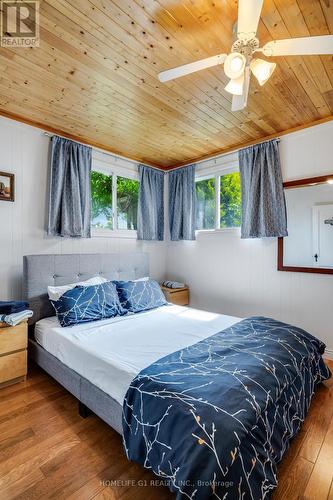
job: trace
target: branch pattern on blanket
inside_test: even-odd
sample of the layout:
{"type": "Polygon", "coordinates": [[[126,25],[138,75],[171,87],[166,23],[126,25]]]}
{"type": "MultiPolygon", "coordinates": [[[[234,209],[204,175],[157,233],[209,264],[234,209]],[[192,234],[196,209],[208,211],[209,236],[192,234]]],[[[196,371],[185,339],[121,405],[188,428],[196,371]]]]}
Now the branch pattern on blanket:
{"type": "Polygon", "coordinates": [[[176,498],[205,499],[250,499],[257,500],[269,497],[277,483],[276,466],[289,446],[290,440],[297,432],[306,414],[317,384],[330,377],[330,372],[322,360],[325,344],[301,329],[265,317],[251,317],[198,343],[162,358],[145,369],[133,380],[126,394],[123,407],[123,423],[124,445],[128,458],[135,461],[152,470],[176,493],[176,498]]]}

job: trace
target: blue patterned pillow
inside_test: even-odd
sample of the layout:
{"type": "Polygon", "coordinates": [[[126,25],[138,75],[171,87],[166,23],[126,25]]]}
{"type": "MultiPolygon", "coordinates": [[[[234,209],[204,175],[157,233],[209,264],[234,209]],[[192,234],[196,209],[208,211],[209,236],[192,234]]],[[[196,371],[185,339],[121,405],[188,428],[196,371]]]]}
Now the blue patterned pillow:
{"type": "Polygon", "coordinates": [[[116,286],[111,282],[106,282],[97,285],[89,286],[78,286],[69,290],[62,295],[59,300],[51,302],[56,312],[59,321],[62,327],[65,327],[81,323],[90,322],[125,314],[128,312],[121,306],[117,292],[116,286]]]}
{"type": "Polygon", "coordinates": [[[159,307],[168,304],[160,288],[159,284],[153,280],[148,280],[146,281],[114,281],[115,285],[116,285],[120,301],[122,307],[128,311],[134,313],[159,307]]]}

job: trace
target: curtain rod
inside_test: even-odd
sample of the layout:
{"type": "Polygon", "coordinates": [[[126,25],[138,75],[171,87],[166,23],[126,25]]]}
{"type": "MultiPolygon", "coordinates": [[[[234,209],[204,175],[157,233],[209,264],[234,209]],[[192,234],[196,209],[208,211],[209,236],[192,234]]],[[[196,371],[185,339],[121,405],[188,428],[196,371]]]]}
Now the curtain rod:
{"type": "Polygon", "coordinates": [[[178,169],[182,168],[186,168],[186,167],[194,164],[197,165],[201,164],[205,162],[214,161],[216,164],[216,160],[221,157],[230,155],[238,152],[243,149],[256,146],[274,140],[279,143],[281,140],[280,136],[276,138],[268,139],[253,143],[252,145],[250,144],[246,146],[241,146],[231,151],[228,151],[224,153],[219,153],[208,158],[203,158],[205,159],[195,161],[195,160],[184,165],[182,165],[170,168],[167,171],[169,172],[178,169]]]}
{"type": "Polygon", "coordinates": [[[159,171],[166,172],[161,168],[160,168],[146,164],[142,162],[128,158],[124,156],[109,152],[95,146],[92,146],[84,142],[81,142],[77,140],[72,139],[57,133],[51,133],[43,130],[42,135],[43,135],[51,138],[56,136],[76,143],[85,146],[90,147],[94,150],[101,153],[102,154],[115,159],[115,160],[118,158],[138,165],[141,164],[157,170],[159,171]]]}
{"type": "MultiPolygon", "coordinates": [[[[278,137],[279,138],[275,138],[264,140],[259,142],[255,142],[252,146],[250,145],[242,147],[237,148],[231,151],[224,153],[217,154],[209,158],[191,162],[187,164],[174,167],[164,170],[164,169],[142,163],[145,166],[164,172],[165,174],[169,172],[177,169],[184,168],[193,164],[198,165],[205,162],[214,161],[221,157],[236,153],[243,149],[254,146],[266,143],[274,140],[279,143],[282,139],[278,137]]],[[[94,150],[99,152],[107,156],[111,156],[115,159],[119,158],[133,163],[140,164],[141,162],[130,159],[121,155],[117,155],[113,153],[110,153],[104,150],[80,141],[68,138],[59,134],[52,133],[45,131],[41,134],[51,138],[57,136],[76,143],[79,144],[90,147],[94,150]]]]}

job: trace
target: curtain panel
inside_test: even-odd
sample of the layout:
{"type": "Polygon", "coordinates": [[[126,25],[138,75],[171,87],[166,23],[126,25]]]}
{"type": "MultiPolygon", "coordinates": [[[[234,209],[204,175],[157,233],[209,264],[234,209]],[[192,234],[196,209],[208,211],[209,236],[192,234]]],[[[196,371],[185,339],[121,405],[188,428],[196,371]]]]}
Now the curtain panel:
{"type": "Polygon", "coordinates": [[[172,241],[187,240],[195,240],[195,165],[190,166],[174,170],[169,173],[169,216],[170,236],[172,241]]]}
{"type": "Polygon", "coordinates": [[[274,140],[243,149],[239,151],[239,162],[241,182],[242,198],[242,214],[241,237],[246,238],[283,237],[288,235],[287,228],[287,223],[286,206],[280,162],[278,144],[278,140],[274,140]]]}
{"type": "Polygon", "coordinates": [[[47,233],[54,236],[91,238],[91,198],[90,177],[92,161],[92,148],[55,136],[51,139],[49,186],[49,208],[47,233]]]}
{"type": "Polygon", "coordinates": [[[162,241],[164,237],[164,172],[143,165],[139,165],[139,176],[140,182],[138,206],[137,238],[140,240],[155,240],[162,241]]]}

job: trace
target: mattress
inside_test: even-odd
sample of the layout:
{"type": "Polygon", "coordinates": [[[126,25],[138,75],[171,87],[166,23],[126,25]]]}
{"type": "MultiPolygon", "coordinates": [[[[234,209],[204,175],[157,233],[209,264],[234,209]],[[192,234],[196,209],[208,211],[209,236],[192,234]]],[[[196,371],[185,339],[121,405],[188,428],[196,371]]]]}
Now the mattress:
{"type": "Polygon", "coordinates": [[[122,405],[127,390],[131,382],[139,372],[161,358],[167,355],[196,343],[239,322],[240,318],[213,313],[175,305],[169,305],[141,313],[67,327],[61,327],[56,317],[45,318],[37,322],[35,328],[35,339],[46,350],[67,366],[87,379],[122,405]]]}

